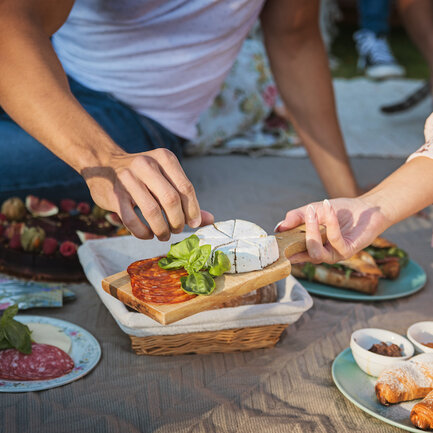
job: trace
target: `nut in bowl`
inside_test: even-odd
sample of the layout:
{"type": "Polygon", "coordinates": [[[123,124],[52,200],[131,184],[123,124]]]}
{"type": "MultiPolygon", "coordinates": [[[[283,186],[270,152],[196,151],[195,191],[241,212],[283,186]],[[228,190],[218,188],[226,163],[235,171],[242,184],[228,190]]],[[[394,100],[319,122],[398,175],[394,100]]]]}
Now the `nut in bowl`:
{"type": "Polygon", "coordinates": [[[387,368],[396,362],[407,359],[413,356],[414,352],[414,347],[406,338],[396,333],[382,329],[372,328],[365,328],[353,332],[351,337],[350,346],[354,358],[359,368],[369,375],[377,377],[387,368]]]}
{"type": "Polygon", "coordinates": [[[433,321],[424,321],[422,322],[418,322],[410,326],[407,331],[407,336],[414,345],[419,352],[433,353],[433,321]]]}

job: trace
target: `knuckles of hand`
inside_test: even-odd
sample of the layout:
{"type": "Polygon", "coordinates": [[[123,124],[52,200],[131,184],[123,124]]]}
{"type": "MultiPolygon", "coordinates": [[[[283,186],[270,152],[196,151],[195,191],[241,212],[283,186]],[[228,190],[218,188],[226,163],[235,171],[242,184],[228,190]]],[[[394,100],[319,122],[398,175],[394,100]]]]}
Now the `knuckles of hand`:
{"type": "Polygon", "coordinates": [[[147,219],[154,219],[160,216],[161,214],[161,210],[159,206],[155,203],[147,203],[146,206],[141,208],[142,213],[143,211],[143,216],[147,219]]]}
{"type": "Polygon", "coordinates": [[[177,188],[180,194],[187,196],[190,196],[194,194],[195,192],[194,187],[191,182],[187,181],[178,185],[177,188]]]}
{"type": "Polygon", "coordinates": [[[174,191],[172,192],[168,192],[161,198],[160,198],[162,203],[164,207],[172,208],[176,208],[181,205],[181,201],[179,195],[174,191]]]}
{"type": "Polygon", "coordinates": [[[155,154],[156,159],[162,163],[162,164],[166,163],[171,164],[169,163],[177,162],[177,158],[175,154],[171,151],[167,149],[163,148],[160,148],[153,150],[152,153],[155,154]]]}
{"type": "Polygon", "coordinates": [[[139,155],[134,158],[131,164],[131,168],[134,170],[139,170],[154,171],[159,169],[159,165],[158,164],[153,158],[143,155],[139,155]]]}

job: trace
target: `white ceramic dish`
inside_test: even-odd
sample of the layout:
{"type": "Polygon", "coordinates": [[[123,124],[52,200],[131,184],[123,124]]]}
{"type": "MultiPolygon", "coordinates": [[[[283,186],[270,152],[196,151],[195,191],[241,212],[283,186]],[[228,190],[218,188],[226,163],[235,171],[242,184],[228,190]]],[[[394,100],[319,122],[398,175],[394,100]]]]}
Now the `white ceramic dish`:
{"type": "Polygon", "coordinates": [[[418,322],[410,326],[407,331],[407,336],[414,345],[419,352],[433,353],[433,348],[424,345],[423,343],[433,343],[433,321],[424,321],[422,322],[418,322]]]}
{"type": "Polygon", "coordinates": [[[101,348],[95,337],[86,330],[79,326],[69,322],[55,318],[29,315],[18,315],[14,318],[24,324],[31,323],[35,323],[50,324],[59,328],[71,339],[72,345],[69,353],[75,364],[74,369],[69,373],[63,376],[53,379],[33,381],[14,381],[0,380],[0,392],[27,392],[44,390],[64,385],[79,379],[86,375],[96,366],[100,359],[101,355],[101,348]]]}
{"type": "Polygon", "coordinates": [[[407,359],[413,356],[414,352],[414,347],[405,337],[390,331],[374,328],[365,328],[353,332],[350,343],[350,347],[354,358],[360,369],[369,375],[377,377],[387,368],[396,362],[407,359]],[[403,356],[399,357],[393,357],[377,354],[369,351],[372,345],[380,342],[384,342],[388,344],[394,343],[402,349],[403,356]]]}

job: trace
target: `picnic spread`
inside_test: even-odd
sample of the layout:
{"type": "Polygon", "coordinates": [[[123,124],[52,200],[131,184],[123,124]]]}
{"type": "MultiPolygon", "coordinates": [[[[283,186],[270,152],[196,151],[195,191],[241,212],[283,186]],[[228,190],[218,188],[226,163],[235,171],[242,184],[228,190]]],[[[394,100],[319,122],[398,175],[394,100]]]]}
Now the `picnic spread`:
{"type": "MultiPolygon", "coordinates": [[[[233,429],[246,432],[259,428],[268,431],[303,431],[314,424],[314,429],[348,431],[368,425],[368,431],[392,431],[390,424],[403,428],[428,428],[431,410],[431,397],[424,386],[431,378],[429,374],[421,380],[422,390],[403,392],[395,403],[377,392],[379,382],[389,384],[392,371],[377,378],[362,370],[362,362],[349,347],[352,331],[378,328],[407,340],[408,344],[429,349],[431,298],[429,283],[425,286],[425,272],[431,275],[431,252],[425,239],[431,232],[430,222],[422,218],[413,217],[388,231],[386,248],[400,247],[418,267],[415,272],[407,265],[401,268],[400,275],[383,288],[380,278],[376,294],[358,294],[371,297],[368,302],[356,302],[357,291],[350,291],[355,298],[343,301],[329,297],[314,297],[314,302],[303,286],[316,283],[307,279],[297,282],[291,275],[264,291],[272,295],[250,295],[249,301],[200,312],[164,325],[124,304],[102,288],[101,280],[142,259],[165,256],[171,247],[190,237],[192,232],[173,236],[169,242],[143,241],[127,236],[85,242],[78,252],[85,274],[94,287],[85,282],[65,285],[25,282],[4,276],[4,294],[11,297],[11,285],[18,284],[23,308],[32,308],[16,315],[15,319],[34,331],[33,356],[40,360],[48,356],[51,363],[44,377],[25,381],[28,370],[15,369],[10,380],[1,380],[0,411],[8,429],[23,431],[31,421],[31,431],[117,431],[134,428],[138,431],[187,431],[194,427],[198,431],[233,429]],[[76,295],[76,299],[65,303],[61,309],[35,307],[35,295],[44,292],[62,293],[65,302],[65,290],[76,295]],[[384,302],[382,290],[388,290],[401,279],[416,282],[410,296],[384,302]],[[52,411],[45,421],[42,412],[54,402],[69,405],[68,425],[59,424],[60,413],[52,411]],[[22,410],[31,410],[25,421],[20,414],[22,410]],[[420,400],[406,401],[410,395],[420,400]],[[176,356],[149,356],[171,354],[176,356]],[[30,307],[25,307],[28,298],[30,307]]],[[[247,273],[227,273],[221,276],[234,278],[265,271],[275,261],[271,246],[264,248],[268,258],[263,270],[253,268],[264,263],[251,261],[239,244],[256,245],[236,238],[240,265],[250,266],[247,273]]],[[[382,360],[392,359],[393,340],[381,336],[357,350],[382,360]]],[[[418,357],[427,365],[420,370],[429,371],[430,353],[410,357],[404,350],[393,354],[396,361],[418,365],[418,357]]],[[[227,248],[225,242],[214,242],[213,257],[218,249],[225,251],[233,264],[236,249],[227,248]]],[[[384,272],[388,263],[397,261],[377,256],[375,266],[384,272]]],[[[220,291],[218,277],[209,299],[220,291]]],[[[420,373],[402,364],[402,369],[418,377],[420,373]]],[[[260,209],[257,214],[266,225],[266,213],[260,209]]],[[[188,302],[207,296],[194,294],[188,302]]],[[[229,204],[223,213],[229,214],[234,204],[229,204]]],[[[348,273],[347,269],[335,268],[336,273],[348,273]]],[[[327,286],[329,290],[345,290],[327,286]]],[[[272,244],[271,240],[259,244],[272,244]]]]}

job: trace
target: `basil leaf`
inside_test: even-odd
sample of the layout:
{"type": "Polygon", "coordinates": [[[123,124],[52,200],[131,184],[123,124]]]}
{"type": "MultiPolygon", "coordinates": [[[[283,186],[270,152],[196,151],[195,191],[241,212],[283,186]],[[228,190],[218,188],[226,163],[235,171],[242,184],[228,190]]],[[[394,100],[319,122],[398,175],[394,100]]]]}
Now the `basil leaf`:
{"type": "Polygon", "coordinates": [[[183,268],[186,264],[187,263],[185,260],[172,258],[168,257],[164,257],[166,258],[163,258],[158,261],[158,265],[163,269],[170,270],[179,269],[183,268]]]}
{"type": "Polygon", "coordinates": [[[188,264],[185,268],[187,269],[188,273],[198,272],[204,268],[210,256],[211,252],[211,245],[204,245],[195,249],[192,253],[189,259],[188,264]]]}
{"type": "Polygon", "coordinates": [[[8,342],[14,347],[21,352],[25,354],[30,354],[32,350],[31,345],[31,334],[29,328],[25,325],[15,320],[9,320],[4,328],[4,333],[8,342]]]}
{"type": "Polygon", "coordinates": [[[182,288],[185,292],[190,294],[205,295],[209,295],[212,293],[216,286],[215,282],[211,275],[207,272],[198,272],[190,274],[186,277],[181,277],[181,284],[182,288]]]}
{"type": "Polygon", "coordinates": [[[21,352],[27,354],[31,354],[31,332],[27,326],[13,319],[13,318],[18,312],[18,305],[12,305],[5,310],[0,320],[0,350],[10,348],[16,348],[21,352]]]}
{"type": "Polygon", "coordinates": [[[11,344],[8,342],[6,338],[5,338],[1,340],[0,341],[0,350],[8,349],[13,348],[11,344]]]}
{"type": "Polygon", "coordinates": [[[302,271],[307,277],[309,281],[312,281],[314,279],[315,273],[315,265],[311,263],[305,263],[302,269],[302,271]]]}
{"type": "Polygon", "coordinates": [[[7,322],[11,320],[13,320],[13,318],[18,312],[18,306],[19,305],[15,304],[6,309],[3,313],[0,320],[0,326],[7,322]]]}
{"type": "Polygon", "coordinates": [[[175,244],[171,245],[170,251],[166,256],[170,258],[182,259],[188,261],[192,252],[199,247],[199,238],[195,235],[191,235],[191,236],[175,244]]]}
{"type": "Polygon", "coordinates": [[[225,254],[221,251],[217,250],[214,255],[210,269],[209,268],[209,273],[213,276],[219,276],[227,272],[231,269],[231,264],[226,254],[225,254]]]}

